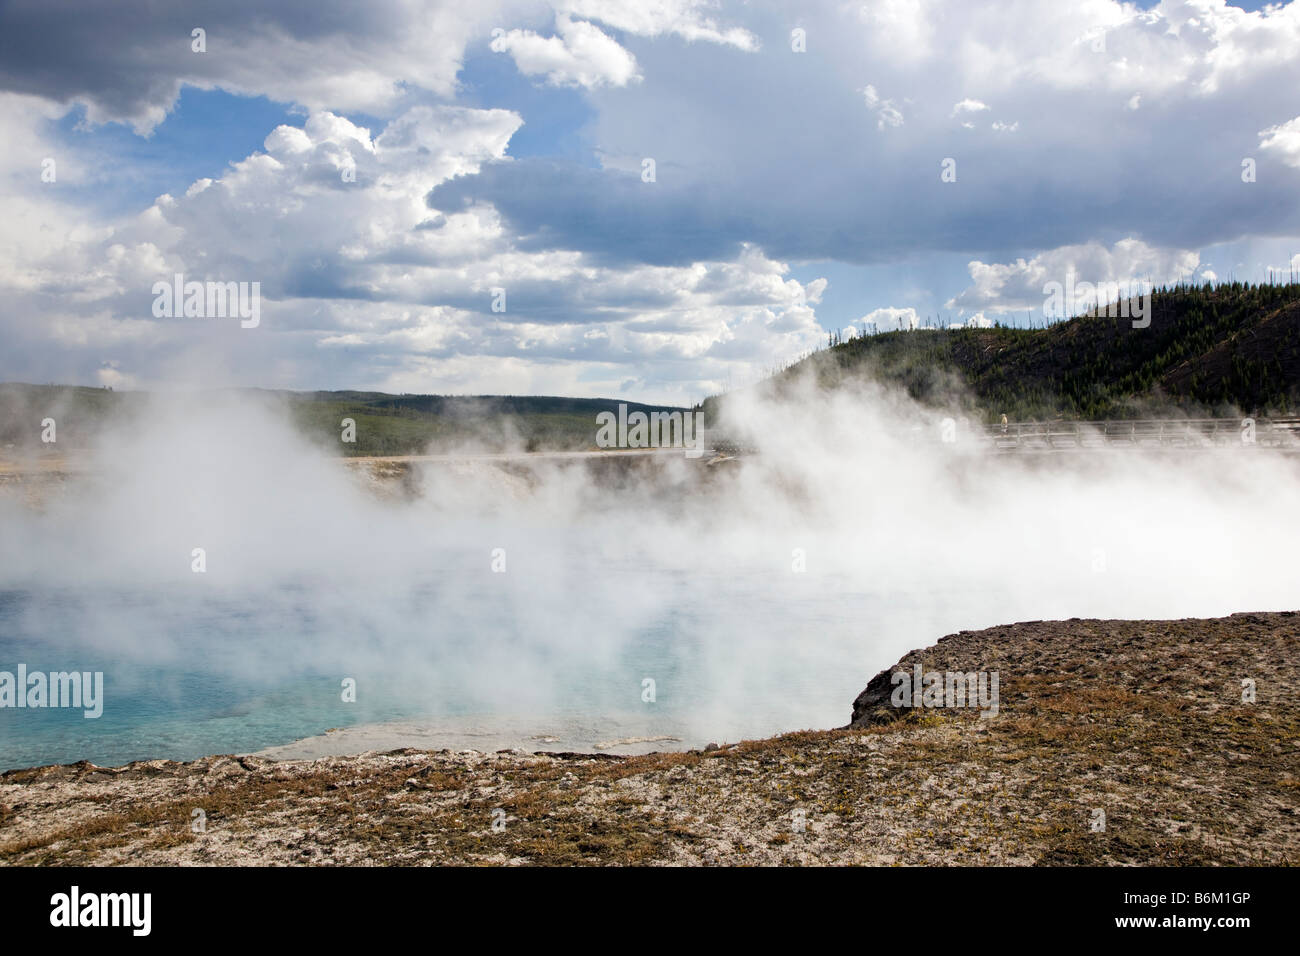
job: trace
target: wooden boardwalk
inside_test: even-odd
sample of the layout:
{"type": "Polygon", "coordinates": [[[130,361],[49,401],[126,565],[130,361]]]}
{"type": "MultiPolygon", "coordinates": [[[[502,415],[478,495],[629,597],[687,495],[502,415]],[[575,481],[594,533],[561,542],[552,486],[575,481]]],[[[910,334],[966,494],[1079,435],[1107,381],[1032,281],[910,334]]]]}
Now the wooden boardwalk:
{"type": "MultiPolygon", "coordinates": [[[[1251,419],[1222,418],[1216,419],[1175,419],[1027,422],[986,425],[947,419],[935,429],[912,428],[916,441],[969,447],[973,443],[995,453],[1039,453],[1136,449],[1186,451],[1221,449],[1264,449],[1300,453],[1300,418],[1251,419]]],[[[759,453],[757,445],[712,429],[705,432],[704,443],[715,455],[740,456],[759,453]]]]}
{"type": "Polygon", "coordinates": [[[977,440],[998,452],[1150,448],[1188,450],[1224,448],[1268,448],[1300,451],[1300,418],[1276,419],[1111,420],[1091,422],[1023,422],[984,426],[977,440]]]}

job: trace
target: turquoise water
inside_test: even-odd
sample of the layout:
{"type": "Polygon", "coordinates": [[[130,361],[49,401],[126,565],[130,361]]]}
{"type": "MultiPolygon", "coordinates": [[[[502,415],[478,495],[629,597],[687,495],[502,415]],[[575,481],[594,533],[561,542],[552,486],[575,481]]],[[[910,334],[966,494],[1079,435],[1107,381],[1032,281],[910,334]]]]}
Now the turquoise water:
{"type": "Polygon", "coordinates": [[[102,717],[87,720],[79,709],[0,709],[0,769],[89,760],[102,766],[153,758],[190,759],[209,754],[252,752],[337,728],[410,718],[465,720],[489,730],[496,716],[651,713],[646,726],[696,727],[708,739],[845,723],[853,697],[883,660],[863,625],[871,603],[865,596],[792,589],[788,575],[702,582],[660,570],[649,576],[627,569],[591,567],[581,576],[582,586],[561,585],[541,595],[474,575],[440,575],[439,584],[382,591],[377,583],[302,582],[222,595],[182,586],[146,591],[75,588],[0,591],[0,671],[103,671],[105,704],[102,717]],[[356,702],[342,700],[342,678],[357,682],[356,702]],[[643,700],[646,677],[654,680],[655,701],[643,700]]]}
{"type": "Polygon", "coordinates": [[[174,601],[154,601],[143,595],[115,592],[85,594],[0,592],[0,669],[13,673],[20,661],[31,671],[103,671],[105,707],[101,717],[88,720],[80,709],[0,709],[0,769],[88,759],[102,765],[159,757],[187,759],[209,753],[253,750],[327,728],[367,720],[382,720],[401,713],[397,698],[389,694],[361,694],[356,704],[343,704],[328,660],[294,667],[278,661],[279,672],[231,666],[233,657],[256,666],[259,642],[286,639],[283,630],[271,630],[253,609],[232,607],[228,602],[196,601],[178,607],[174,601]],[[183,652],[167,645],[154,661],[144,646],[126,654],[105,646],[96,632],[76,629],[94,621],[97,611],[107,619],[134,616],[187,629],[177,635],[200,638],[184,643],[183,652]],[[47,630],[49,620],[60,622],[47,630]]]}

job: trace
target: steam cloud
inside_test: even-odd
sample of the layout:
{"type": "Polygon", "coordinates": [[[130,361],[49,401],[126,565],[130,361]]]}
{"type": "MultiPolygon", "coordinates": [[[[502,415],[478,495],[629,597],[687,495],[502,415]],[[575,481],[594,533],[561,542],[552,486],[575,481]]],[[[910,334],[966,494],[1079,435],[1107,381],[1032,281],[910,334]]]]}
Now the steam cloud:
{"type": "Polygon", "coordinates": [[[123,663],[196,660],[212,672],[267,683],[302,672],[354,676],[394,698],[394,712],[462,713],[639,714],[647,733],[671,724],[687,743],[846,723],[852,698],[872,675],[907,651],[957,630],[1022,620],[1079,617],[1163,618],[1296,608],[1300,597],[1293,557],[1300,530],[1300,475],[1296,461],[1253,448],[1168,456],[1129,452],[1008,459],[937,441],[939,416],[866,384],[825,394],[807,386],[781,401],[734,398],[732,425],[762,436],[762,454],[713,468],[676,458],[614,487],[580,461],[529,459],[525,468],[469,458],[421,469],[419,496],[398,500],[380,496],[331,449],[309,446],[277,405],[242,393],[157,396],[100,437],[85,475],[36,511],[12,497],[0,498],[0,589],[43,596],[25,606],[22,631],[39,634],[51,652],[109,651],[123,663]],[[206,551],[207,573],[191,572],[192,548],[206,551]],[[657,681],[657,704],[640,700],[645,677],[657,681]],[[494,548],[505,548],[506,573],[490,570],[494,548]]]}

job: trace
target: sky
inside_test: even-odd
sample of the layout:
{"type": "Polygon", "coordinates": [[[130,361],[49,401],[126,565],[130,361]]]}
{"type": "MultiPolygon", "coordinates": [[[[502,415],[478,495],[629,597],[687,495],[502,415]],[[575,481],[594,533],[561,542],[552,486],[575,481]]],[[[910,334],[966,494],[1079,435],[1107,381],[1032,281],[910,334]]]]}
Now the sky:
{"type": "Polygon", "coordinates": [[[828,330],[879,331],[916,325],[1042,324],[1048,282],[1265,281],[1300,264],[1300,5],[1171,0],[1158,3],[944,0],[819,3],[586,0],[281,4],[234,0],[185,3],[11,0],[0,5],[0,380],[148,389],[235,386],[460,394],[563,394],[685,404],[754,381],[825,342],[828,330]],[[160,308],[157,284],[257,282],[259,321],[160,308]]]}

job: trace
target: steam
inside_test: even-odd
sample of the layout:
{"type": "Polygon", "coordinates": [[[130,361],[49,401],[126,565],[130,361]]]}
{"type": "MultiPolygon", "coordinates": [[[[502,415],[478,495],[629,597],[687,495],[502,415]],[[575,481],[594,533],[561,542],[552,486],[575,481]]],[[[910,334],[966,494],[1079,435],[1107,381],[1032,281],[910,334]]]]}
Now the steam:
{"type": "Polygon", "coordinates": [[[906,652],[954,631],[1022,620],[1079,617],[1169,618],[1296,608],[1300,595],[1292,557],[1300,532],[1300,464],[1258,448],[1169,456],[1113,451],[1034,459],[992,456],[965,445],[938,442],[940,415],[871,385],[822,392],[805,382],[779,400],[733,397],[730,426],[760,437],[762,454],[719,465],[662,457],[616,482],[584,459],[529,459],[509,464],[465,457],[420,468],[417,496],[395,500],[374,494],[364,471],[300,437],[282,406],[241,393],[156,396],[100,435],[83,476],[36,511],[14,497],[0,497],[0,589],[32,595],[17,626],[53,653],[110,652],[122,669],[108,683],[129,684],[132,666],[167,661],[266,685],[302,673],[357,678],[363,693],[382,696],[393,714],[580,714],[655,734],[669,725],[686,743],[844,724],[854,696],[872,675],[906,652]],[[192,571],[195,548],[204,549],[206,572],[192,571]],[[657,701],[642,700],[645,678],[655,681],[657,701]],[[504,551],[505,573],[492,571],[495,548],[504,551]]]}

